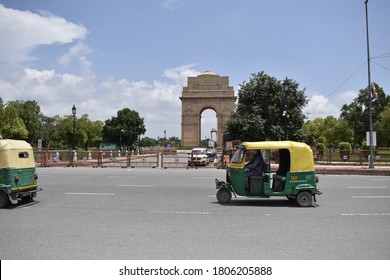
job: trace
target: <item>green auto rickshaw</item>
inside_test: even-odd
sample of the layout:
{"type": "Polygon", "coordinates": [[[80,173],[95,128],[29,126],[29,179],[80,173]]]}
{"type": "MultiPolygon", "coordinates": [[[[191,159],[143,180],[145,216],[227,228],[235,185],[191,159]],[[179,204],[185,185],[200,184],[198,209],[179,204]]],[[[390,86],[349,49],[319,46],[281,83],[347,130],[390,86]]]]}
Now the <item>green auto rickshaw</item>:
{"type": "Polygon", "coordinates": [[[20,140],[0,139],[0,208],[4,208],[8,203],[16,204],[19,199],[27,202],[32,201],[35,199],[37,192],[41,190],[38,186],[37,180],[38,178],[36,171],[33,150],[30,144],[25,141],[20,140]]]}
{"type": "Polygon", "coordinates": [[[274,196],[287,197],[288,200],[296,201],[299,206],[306,207],[312,205],[313,199],[316,203],[316,195],[322,194],[318,188],[318,177],[315,172],[314,162],[312,150],[307,144],[298,142],[288,141],[264,141],[260,142],[245,142],[238,146],[227,168],[227,176],[226,183],[220,179],[215,179],[216,187],[218,190],[216,196],[219,203],[224,204],[229,202],[232,198],[232,194],[242,196],[258,198],[268,198],[274,196]],[[255,151],[261,152],[264,168],[261,174],[254,175],[247,177],[246,172],[245,164],[255,151]],[[273,168],[276,172],[271,172],[271,160],[274,161],[273,168]]]}

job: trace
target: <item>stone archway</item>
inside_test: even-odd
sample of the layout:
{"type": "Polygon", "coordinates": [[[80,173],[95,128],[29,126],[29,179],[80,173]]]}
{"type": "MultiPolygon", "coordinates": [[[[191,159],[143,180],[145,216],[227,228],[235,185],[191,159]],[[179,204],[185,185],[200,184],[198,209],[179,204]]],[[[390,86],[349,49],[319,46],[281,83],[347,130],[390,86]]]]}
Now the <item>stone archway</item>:
{"type": "Polygon", "coordinates": [[[233,87],[229,86],[229,76],[220,76],[210,71],[206,71],[196,77],[188,77],[187,87],[183,87],[182,96],[180,97],[182,104],[181,142],[183,146],[199,146],[201,139],[200,130],[201,132],[201,123],[200,118],[203,111],[210,108],[216,112],[217,120],[217,144],[220,148],[222,144],[222,137],[225,124],[231,114],[234,110],[234,104],[236,99],[233,87]]]}

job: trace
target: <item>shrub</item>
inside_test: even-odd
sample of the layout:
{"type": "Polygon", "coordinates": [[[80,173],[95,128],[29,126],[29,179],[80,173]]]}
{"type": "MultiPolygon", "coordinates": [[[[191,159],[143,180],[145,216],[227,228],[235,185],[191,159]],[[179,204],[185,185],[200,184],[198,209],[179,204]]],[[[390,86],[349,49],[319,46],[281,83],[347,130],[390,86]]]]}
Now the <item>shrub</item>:
{"type": "Polygon", "coordinates": [[[342,151],[351,151],[352,149],[352,147],[350,143],[348,142],[340,142],[338,146],[339,150],[342,151]]]}
{"type": "Polygon", "coordinates": [[[316,146],[317,151],[324,151],[325,149],[325,144],[323,143],[318,143],[316,146]]]}

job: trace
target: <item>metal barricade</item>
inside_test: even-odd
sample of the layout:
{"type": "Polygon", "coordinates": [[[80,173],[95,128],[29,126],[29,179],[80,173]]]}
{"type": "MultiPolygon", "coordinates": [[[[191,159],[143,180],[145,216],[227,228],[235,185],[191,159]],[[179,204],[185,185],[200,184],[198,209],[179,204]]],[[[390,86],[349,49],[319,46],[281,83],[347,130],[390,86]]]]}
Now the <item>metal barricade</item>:
{"type": "Polygon", "coordinates": [[[159,167],[159,153],[154,154],[136,155],[130,156],[130,154],[127,158],[128,167],[134,168],[137,167],[145,167],[154,168],[159,167]]]}
{"type": "Polygon", "coordinates": [[[183,153],[178,152],[176,153],[162,153],[161,156],[161,167],[164,168],[188,168],[189,166],[189,159],[188,161],[189,156],[187,152],[183,152],[183,153]]]}

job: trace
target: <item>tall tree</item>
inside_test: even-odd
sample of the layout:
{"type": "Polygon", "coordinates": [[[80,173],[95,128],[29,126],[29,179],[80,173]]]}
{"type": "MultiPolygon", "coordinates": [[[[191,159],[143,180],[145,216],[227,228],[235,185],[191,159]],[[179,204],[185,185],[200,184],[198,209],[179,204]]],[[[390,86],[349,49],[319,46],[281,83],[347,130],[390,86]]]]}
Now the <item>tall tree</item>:
{"type": "Polygon", "coordinates": [[[377,142],[378,146],[385,146],[389,147],[390,145],[390,102],[386,107],[380,114],[378,120],[375,122],[374,127],[377,133],[377,142]]]}
{"type": "MultiPolygon", "coordinates": [[[[341,111],[340,118],[345,120],[348,124],[353,130],[354,136],[354,146],[361,146],[363,141],[366,136],[366,131],[369,131],[369,100],[368,89],[366,88],[360,90],[358,96],[349,105],[345,104],[342,106],[341,111]]],[[[372,110],[373,124],[377,121],[381,113],[390,102],[390,96],[387,96],[382,88],[378,84],[374,83],[376,91],[376,97],[372,99],[372,110]]]]}
{"type": "Polygon", "coordinates": [[[57,115],[53,117],[47,117],[42,114],[39,116],[41,129],[40,128],[39,138],[43,140],[43,146],[49,148],[58,148],[63,145],[61,145],[61,140],[59,135],[59,131],[57,127],[57,125],[60,119],[61,118],[57,115]]]}
{"type": "Polygon", "coordinates": [[[333,147],[337,146],[341,142],[346,142],[353,143],[353,131],[345,120],[337,119],[332,116],[328,116],[325,118],[317,118],[311,121],[307,121],[304,125],[304,130],[307,134],[312,136],[314,139],[313,143],[309,144],[316,145],[321,143],[329,147],[333,147]]]}
{"type": "Polygon", "coordinates": [[[295,140],[303,140],[304,134],[302,127],[305,117],[302,111],[307,101],[304,91],[298,90],[299,84],[290,80],[289,90],[284,92],[282,86],[282,82],[273,77],[267,75],[262,71],[252,75],[249,82],[244,81],[240,86],[238,93],[238,103],[235,111],[227,122],[226,127],[234,139],[239,139],[245,141],[276,140],[286,139],[295,140]]]}
{"type": "Polygon", "coordinates": [[[19,116],[17,108],[10,106],[9,106],[5,108],[3,118],[2,116],[2,121],[0,125],[0,130],[3,138],[17,139],[26,140],[28,137],[28,131],[25,126],[22,119],[19,116]]]}
{"type": "Polygon", "coordinates": [[[4,119],[4,106],[2,98],[0,96],[0,140],[2,137],[2,127],[4,122],[3,117],[4,119]]]}
{"type": "Polygon", "coordinates": [[[79,145],[83,146],[85,150],[89,149],[89,147],[93,146],[97,147],[102,140],[102,131],[104,123],[101,121],[94,121],[94,122],[89,119],[88,114],[83,114],[81,118],[77,120],[78,136],[78,141],[79,145]]]}
{"type": "Polygon", "coordinates": [[[26,140],[31,143],[37,143],[38,135],[41,127],[39,126],[41,125],[39,121],[40,107],[36,101],[29,101],[18,100],[16,101],[10,101],[7,103],[7,107],[14,107],[18,112],[19,118],[23,121],[24,125],[28,132],[28,136],[26,140]]]}
{"type": "Polygon", "coordinates": [[[144,123],[144,119],[140,117],[138,112],[131,110],[127,108],[122,109],[117,112],[117,117],[113,117],[109,120],[106,120],[103,129],[103,139],[108,142],[113,143],[124,146],[129,148],[135,144],[138,138],[146,132],[144,123]]]}
{"type": "Polygon", "coordinates": [[[78,148],[79,133],[79,129],[77,123],[78,123],[77,118],[73,115],[68,115],[64,117],[59,117],[56,122],[56,127],[58,134],[58,140],[60,141],[60,145],[65,148],[72,148],[73,146],[73,140],[75,140],[75,144],[78,148]],[[75,125],[75,131],[74,128],[74,123],[75,125]]]}
{"type": "Polygon", "coordinates": [[[313,143],[309,143],[314,146],[320,143],[326,144],[326,138],[324,134],[324,124],[325,122],[323,118],[316,118],[316,119],[309,121],[306,122],[303,126],[303,128],[307,135],[309,135],[314,139],[313,143]]]}

